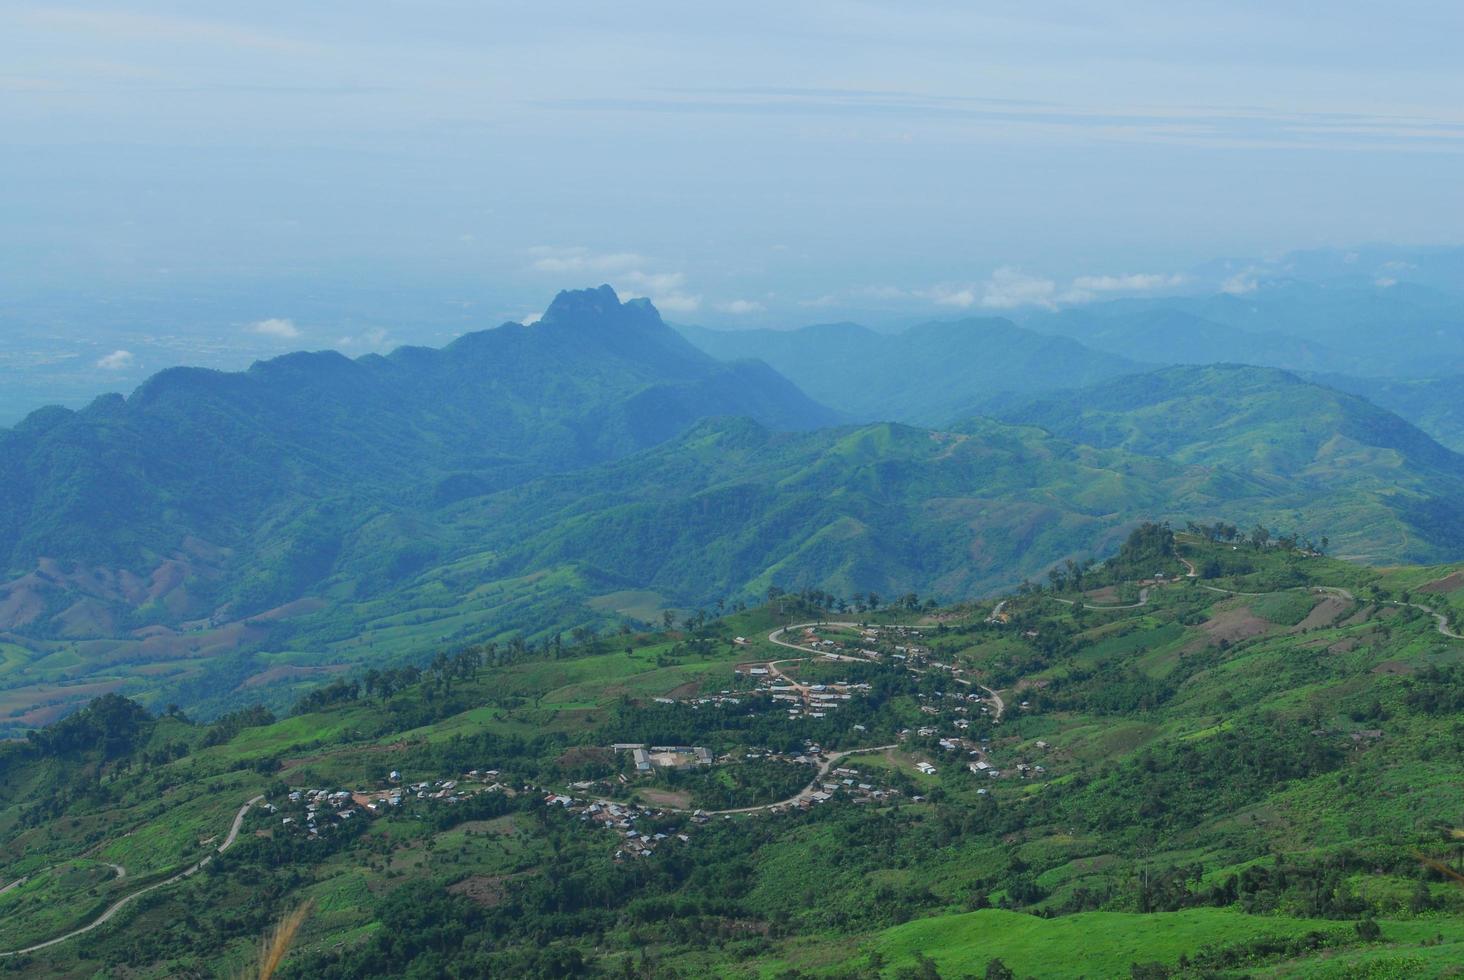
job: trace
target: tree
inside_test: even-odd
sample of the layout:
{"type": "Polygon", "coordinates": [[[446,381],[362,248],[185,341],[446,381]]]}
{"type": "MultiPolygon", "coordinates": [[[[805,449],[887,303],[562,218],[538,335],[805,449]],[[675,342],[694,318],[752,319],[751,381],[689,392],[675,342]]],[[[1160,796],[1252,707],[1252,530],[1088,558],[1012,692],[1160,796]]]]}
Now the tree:
{"type": "Polygon", "coordinates": [[[994,958],[988,962],[984,974],[984,980],[1015,980],[1016,974],[999,958],[994,958]]]}
{"type": "Polygon", "coordinates": [[[1261,524],[1257,524],[1251,533],[1250,538],[1252,544],[1257,550],[1261,550],[1265,548],[1271,539],[1271,531],[1261,524]]]}

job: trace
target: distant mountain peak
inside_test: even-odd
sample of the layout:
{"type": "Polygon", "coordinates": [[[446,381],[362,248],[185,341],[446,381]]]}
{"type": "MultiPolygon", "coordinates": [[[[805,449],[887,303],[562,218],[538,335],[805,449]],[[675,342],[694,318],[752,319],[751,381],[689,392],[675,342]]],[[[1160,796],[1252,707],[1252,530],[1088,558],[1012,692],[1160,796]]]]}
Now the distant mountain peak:
{"type": "Polygon", "coordinates": [[[538,322],[541,325],[563,325],[578,326],[590,324],[660,325],[662,321],[657,310],[648,299],[634,299],[622,303],[613,288],[606,283],[596,288],[560,291],[538,322]]]}

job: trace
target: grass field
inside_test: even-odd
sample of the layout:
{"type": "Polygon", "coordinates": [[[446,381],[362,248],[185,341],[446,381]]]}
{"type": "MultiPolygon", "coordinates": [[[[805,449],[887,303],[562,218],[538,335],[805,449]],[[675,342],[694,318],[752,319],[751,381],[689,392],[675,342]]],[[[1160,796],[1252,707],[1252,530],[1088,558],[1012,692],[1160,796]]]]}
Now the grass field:
{"type": "MultiPolygon", "coordinates": [[[[990,960],[998,957],[1019,975],[1047,978],[1127,977],[1133,963],[1159,962],[1173,966],[1182,954],[1192,957],[1204,946],[1238,946],[1259,938],[1300,936],[1313,931],[1338,934],[1351,942],[1356,934],[1349,924],[1328,920],[1246,915],[1233,910],[1207,908],[1143,915],[1095,911],[1052,919],[993,909],[916,921],[888,930],[867,945],[893,968],[914,963],[917,952],[930,956],[944,975],[982,974],[990,960]]],[[[1401,949],[1437,967],[1464,962],[1464,921],[1445,918],[1381,923],[1384,949],[1349,951],[1341,959],[1389,959],[1396,970],[1401,949]],[[1442,934],[1446,943],[1439,947],[1421,945],[1442,934]]],[[[1314,958],[1306,962],[1274,967],[1274,975],[1325,975],[1332,963],[1314,958]]]]}

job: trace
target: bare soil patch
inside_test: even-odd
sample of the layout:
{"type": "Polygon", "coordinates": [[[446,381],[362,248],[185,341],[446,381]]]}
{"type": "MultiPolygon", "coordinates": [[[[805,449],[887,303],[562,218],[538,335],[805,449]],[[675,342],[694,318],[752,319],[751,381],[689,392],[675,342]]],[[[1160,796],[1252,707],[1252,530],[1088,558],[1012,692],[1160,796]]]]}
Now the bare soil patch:
{"type": "Polygon", "coordinates": [[[1226,641],[1233,642],[1265,634],[1272,629],[1272,624],[1254,614],[1249,608],[1239,607],[1219,612],[1201,626],[1212,642],[1226,641]]]}
{"type": "Polygon", "coordinates": [[[610,748],[599,746],[576,746],[568,749],[556,759],[556,764],[563,767],[571,768],[583,765],[607,765],[613,763],[614,757],[614,751],[610,748]]]}
{"type": "Polygon", "coordinates": [[[642,789],[639,794],[649,803],[656,806],[672,807],[685,809],[691,805],[691,793],[684,791],[676,791],[661,789],[642,789]]]}
{"type": "Polygon", "coordinates": [[[1457,571],[1445,577],[1430,582],[1418,587],[1416,591],[1420,593],[1426,593],[1439,594],[1451,592],[1464,588],[1464,571],[1457,571]]]}
{"type": "Polygon", "coordinates": [[[241,683],[238,689],[252,688],[294,678],[311,677],[316,675],[337,673],[346,670],[349,665],[341,664],[309,667],[286,665],[274,667],[250,676],[241,683]]]}
{"type": "Polygon", "coordinates": [[[509,875],[473,875],[448,887],[447,891],[452,894],[462,896],[483,907],[490,908],[501,904],[506,892],[505,883],[515,876],[509,875]]]}
{"type": "Polygon", "coordinates": [[[1329,626],[1333,623],[1350,607],[1350,603],[1338,597],[1330,596],[1318,603],[1304,619],[1289,630],[1290,633],[1299,633],[1307,630],[1329,626]]]}
{"type": "Polygon", "coordinates": [[[1096,602],[1103,603],[1116,603],[1119,599],[1119,595],[1116,586],[1108,586],[1088,591],[1083,593],[1085,599],[1096,602]]]}
{"type": "Polygon", "coordinates": [[[1327,652],[1334,654],[1338,654],[1347,653],[1358,649],[1361,645],[1360,641],[1355,638],[1348,637],[1338,641],[1328,646],[1327,652]]]}

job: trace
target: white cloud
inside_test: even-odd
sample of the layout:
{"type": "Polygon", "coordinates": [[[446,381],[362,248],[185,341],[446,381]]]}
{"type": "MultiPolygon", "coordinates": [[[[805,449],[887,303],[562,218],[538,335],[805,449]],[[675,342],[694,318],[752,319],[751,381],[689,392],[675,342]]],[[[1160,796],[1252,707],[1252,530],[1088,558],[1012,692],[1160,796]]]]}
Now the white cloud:
{"type": "Polygon", "coordinates": [[[1053,280],[1028,275],[1012,267],[1003,267],[996,270],[984,286],[980,301],[983,307],[994,309],[1009,309],[1033,305],[1051,308],[1056,305],[1057,287],[1053,280]]]}
{"type": "Polygon", "coordinates": [[[96,363],[96,367],[110,371],[122,371],[132,368],[135,363],[135,357],[131,352],[124,350],[117,350],[100,358],[96,363]]]}
{"type": "Polygon", "coordinates": [[[541,245],[528,249],[532,271],[559,276],[580,275],[591,276],[611,284],[622,301],[647,297],[662,312],[681,314],[694,312],[701,307],[701,296],[687,290],[685,276],[681,272],[653,271],[654,263],[644,255],[629,251],[597,253],[583,246],[566,247],[541,245]]]}
{"type": "Polygon", "coordinates": [[[535,313],[528,314],[521,318],[520,323],[523,325],[528,326],[538,322],[542,317],[542,312],[537,312],[535,313]]]}
{"type": "Polygon", "coordinates": [[[1185,283],[1185,276],[1178,274],[1170,275],[1137,273],[1132,274],[1089,276],[1079,276],[1074,279],[1072,285],[1074,290],[1085,293],[1145,292],[1177,287],[1185,283]]]}
{"type": "MultiPolygon", "coordinates": [[[[680,291],[685,283],[684,274],[668,272],[650,273],[637,270],[628,270],[613,277],[617,285],[624,288],[626,294],[624,298],[635,298],[641,296],[651,296],[654,301],[655,295],[680,291]]],[[[623,291],[617,288],[618,293],[623,291]]]]}
{"type": "Polygon", "coordinates": [[[1223,282],[1220,288],[1222,293],[1233,295],[1245,295],[1255,292],[1258,287],[1258,281],[1254,274],[1248,271],[1232,276],[1223,282]]]}
{"type": "Polygon", "coordinates": [[[950,306],[964,309],[973,306],[977,301],[977,296],[974,290],[970,288],[953,289],[942,287],[938,287],[928,292],[930,298],[939,305],[950,306]]]}
{"type": "Polygon", "coordinates": [[[596,253],[584,247],[535,246],[528,250],[533,259],[530,265],[535,271],[554,274],[585,273],[607,274],[630,271],[647,264],[645,257],[633,252],[596,253]]]}
{"type": "Polygon", "coordinates": [[[832,294],[824,294],[824,295],[811,299],[802,300],[798,301],[798,306],[806,308],[824,308],[834,306],[838,301],[836,297],[832,294]]]}
{"type": "Polygon", "coordinates": [[[699,309],[701,304],[701,299],[700,295],[692,295],[673,292],[671,293],[649,297],[654,305],[662,312],[677,314],[693,313],[699,309]]]}
{"type": "Polygon", "coordinates": [[[358,335],[341,337],[337,339],[336,346],[343,349],[358,349],[372,351],[384,350],[388,343],[388,332],[383,328],[375,328],[358,335]]]}
{"type": "Polygon", "coordinates": [[[1396,278],[1390,277],[1382,277],[1375,280],[1375,284],[1377,287],[1386,289],[1396,285],[1398,281],[1396,278]]]}
{"type": "Polygon", "coordinates": [[[734,315],[747,315],[765,312],[766,307],[761,303],[753,300],[737,299],[719,305],[717,309],[721,312],[734,315]]]}
{"type": "Polygon", "coordinates": [[[300,337],[300,332],[290,319],[280,318],[269,318],[250,324],[247,328],[250,332],[279,339],[294,339],[300,337]]]}

